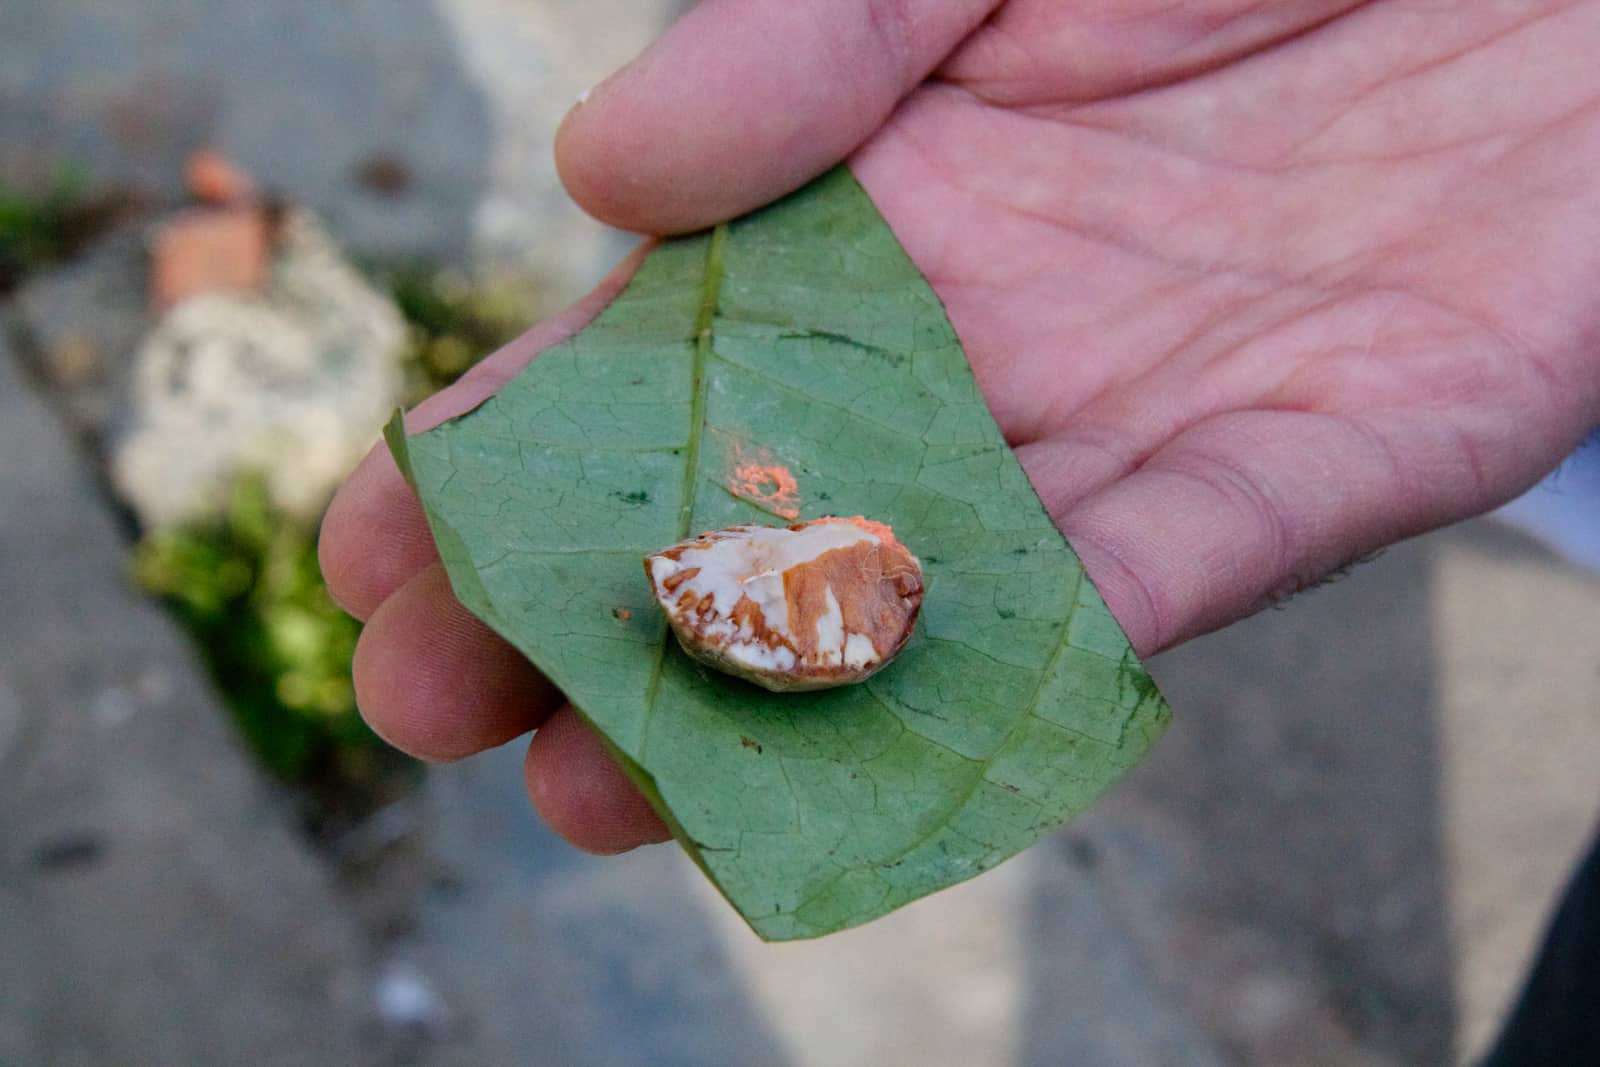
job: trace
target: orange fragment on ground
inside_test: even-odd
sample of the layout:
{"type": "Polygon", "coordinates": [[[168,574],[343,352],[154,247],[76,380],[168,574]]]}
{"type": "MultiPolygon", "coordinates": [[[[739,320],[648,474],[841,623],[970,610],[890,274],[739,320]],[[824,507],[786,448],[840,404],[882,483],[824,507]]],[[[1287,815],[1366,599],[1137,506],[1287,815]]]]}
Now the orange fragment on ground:
{"type": "Polygon", "coordinates": [[[185,184],[191,196],[202,203],[215,206],[224,206],[249,201],[255,198],[255,184],[247,173],[221,153],[211,149],[201,149],[191,154],[186,161],[184,169],[185,184]]]}
{"type": "Polygon", "coordinates": [[[153,309],[163,311],[191,295],[213,292],[248,292],[258,289],[267,279],[271,252],[269,225],[265,213],[254,204],[234,207],[188,209],[167,219],[157,229],[152,240],[150,294],[153,309]]]}

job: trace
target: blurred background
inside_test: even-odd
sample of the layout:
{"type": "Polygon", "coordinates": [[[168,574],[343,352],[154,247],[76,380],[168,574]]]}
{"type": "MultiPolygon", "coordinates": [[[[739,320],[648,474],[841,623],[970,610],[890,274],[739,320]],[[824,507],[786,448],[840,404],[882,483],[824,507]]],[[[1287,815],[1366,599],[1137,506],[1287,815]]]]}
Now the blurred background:
{"type": "Polygon", "coordinates": [[[604,861],[572,852],[534,821],[521,790],[519,745],[426,771],[375,742],[355,713],[347,670],[358,627],[330,604],[315,566],[316,523],[329,495],[390,411],[446,384],[495,346],[587,289],[632,243],[585,220],[562,194],[549,158],[554,126],[578,93],[639,51],[681,8],[677,0],[122,0],[9,0],[0,10],[0,1064],[1407,1064],[1467,1062],[1494,1032],[1600,805],[1600,580],[1487,519],[1399,546],[1339,581],[1151,664],[1176,711],[1169,735],[1093,814],[1000,869],[865,928],[804,945],[759,944],[672,845],[604,861]]]}

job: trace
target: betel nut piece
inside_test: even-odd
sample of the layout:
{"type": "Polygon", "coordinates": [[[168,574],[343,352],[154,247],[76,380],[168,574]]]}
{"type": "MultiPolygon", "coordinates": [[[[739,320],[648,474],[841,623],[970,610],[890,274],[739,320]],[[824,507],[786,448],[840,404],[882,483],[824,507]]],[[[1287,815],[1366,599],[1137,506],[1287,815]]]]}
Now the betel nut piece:
{"type": "Polygon", "coordinates": [[[741,525],[703,534],[650,555],[643,562],[654,592],[686,654],[710,666],[775,691],[818,690],[862,681],[886,665],[909,640],[923,597],[922,566],[885,525],[856,517],[820,519],[785,527],[741,525]]]}

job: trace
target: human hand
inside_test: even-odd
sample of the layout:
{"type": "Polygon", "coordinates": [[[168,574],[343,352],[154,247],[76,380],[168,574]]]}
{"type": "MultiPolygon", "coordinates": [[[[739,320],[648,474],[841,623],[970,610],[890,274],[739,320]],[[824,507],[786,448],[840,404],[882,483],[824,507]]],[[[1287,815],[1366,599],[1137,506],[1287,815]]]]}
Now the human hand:
{"type": "MultiPolygon", "coordinates": [[[[563,175],[578,202],[605,220],[640,232],[684,232],[762,205],[850,155],[852,168],[945,303],[991,407],[1044,501],[1142,655],[1235,620],[1390,542],[1495,507],[1547,472],[1600,417],[1600,111],[1600,2],[1449,5],[1423,0],[1254,0],[1067,2],[1060,0],[708,0],[568,118],[557,144],[563,175]]],[[[528,755],[528,790],[544,817],[575,845],[610,852],[667,836],[659,821],[549,685],[451,598],[417,504],[384,452],[369,456],[329,511],[322,554],[332,590],[367,626],[355,664],[359,700],[373,727],[400,747],[429,758],[456,758],[539,728],[528,755]]],[[[413,414],[413,430],[466,410],[601,307],[632,268],[628,264],[594,297],[525,337],[413,414]]]]}

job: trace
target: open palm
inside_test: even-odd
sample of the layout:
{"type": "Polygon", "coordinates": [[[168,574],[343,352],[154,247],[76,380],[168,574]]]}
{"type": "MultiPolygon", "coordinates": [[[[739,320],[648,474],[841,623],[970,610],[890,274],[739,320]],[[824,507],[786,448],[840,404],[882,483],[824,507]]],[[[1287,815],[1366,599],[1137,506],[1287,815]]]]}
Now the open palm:
{"type": "MultiPolygon", "coordinates": [[[[1393,540],[1494,507],[1550,470],[1600,416],[1600,2],[1459,5],[1419,0],[1217,0],[1187,5],[1158,0],[708,1],[569,119],[560,145],[564,174],[579,201],[609,221],[653,233],[695,228],[774,198],[845,156],[945,303],[991,407],[1047,505],[1141,653],[1230,622],[1393,540]]],[[[363,708],[381,733],[423,756],[460,756],[544,724],[530,753],[529,790],[555,827],[583,846],[609,851],[661,837],[661,828],[574,717],[524,663],[451,600],[417,510],[385,457],[370,457],[330,513],[323,555],[335,593],[370,622],[357,665],[363,708]]],[[[469,407],[615,292],[615,280],[597,297],[503,353],[420,415],[425,423],[469,407]]]]}

